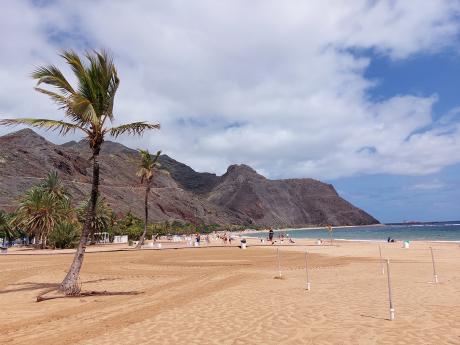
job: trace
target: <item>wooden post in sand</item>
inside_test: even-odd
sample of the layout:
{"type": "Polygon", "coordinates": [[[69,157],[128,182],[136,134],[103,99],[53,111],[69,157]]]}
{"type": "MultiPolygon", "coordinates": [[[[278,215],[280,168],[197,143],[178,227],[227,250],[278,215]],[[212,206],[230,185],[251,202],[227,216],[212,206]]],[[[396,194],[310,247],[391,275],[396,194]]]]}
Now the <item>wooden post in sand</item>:
{"type": "Polygon", "coordinates": [[[385,273],[384,263],[382,257],[381,247],[379,244],[380,263],[381,262],[382,275],[386,274],[385,273]]]}
{"type": "Polygon", "coordinates": [[[307,255],[307,251],[305,251],[305,262],[306,278],[306,289],[309,291],[311,287],[311,284],[309,278],[308,264],[307,255]]]}
{"type": "Polygon", "coordinates": [[[279,279],[283,278],[282,277],[280,262],[279,248],[277,246],[277,261],[278,265],[279,279]]]}
{"type": "Polygon", "coordinates": [[[387,269],[388,285],[389,300],[390,308],[390,319],[391,321],[394,320],[395,314],[395,312],[392,300],[391,281],[390,272],[390,268],[389,264],[390,262],[388,258],[386,264],[387,265],[387,269]]]}
{"type": "Polygon", "coordinates": [[[434,283],[437,284],[438,282],[438,277],[436,271],[435,265],[435,261],[432,247],[430,247],[431,255],[432,259],[433,275],[434,279],[434,283]]]}

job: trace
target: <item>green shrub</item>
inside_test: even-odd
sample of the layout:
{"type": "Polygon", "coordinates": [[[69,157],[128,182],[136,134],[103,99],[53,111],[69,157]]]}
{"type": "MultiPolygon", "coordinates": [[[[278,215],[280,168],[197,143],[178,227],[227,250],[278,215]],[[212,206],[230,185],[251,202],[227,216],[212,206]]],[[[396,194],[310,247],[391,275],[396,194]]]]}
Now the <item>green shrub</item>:
{"type": "MultiPolygon", "coordinates": [[[[142,220],[134,215],[130,211],[124,217],[117,221],[111,229],[109,229],[110,236],[123,235],[128,235],[128,239],[133,240],[138,240],[142,233],[144,229],[144,224],[142,220]]],[[[149,236],[149,233],[146,234],[149,236]]]]}
{"type": "Polygon", "coordinates": [[[53,247],[58,249],[73,248],[77,245],[80,234],[78,227],[74,223],[64,222],[57,225],[53,230],[50,235],[49,240],[49,244],[53,247]]]}

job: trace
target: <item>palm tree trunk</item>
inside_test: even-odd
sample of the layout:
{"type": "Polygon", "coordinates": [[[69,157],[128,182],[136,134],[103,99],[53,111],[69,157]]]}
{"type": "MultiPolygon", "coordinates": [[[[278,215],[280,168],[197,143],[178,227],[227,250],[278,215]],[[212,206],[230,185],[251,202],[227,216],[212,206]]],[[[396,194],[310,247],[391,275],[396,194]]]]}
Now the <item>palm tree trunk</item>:
{"type": "Polygon", "coordinates": [[[95,235],[94,231],[91,231],[90,241],[90,245],[95,245],[96,243],[95,239],[95,235]]]}
{"type": "Polygon", "coordinates": [[[58,289],[68,295],[77,294],[80,292],[80,288],[77,283],[78,283],[79,274],[82,266],[88,239],[92,229],[91,228],[95,214],[97,200],[98,196],[99,178],[99,167],[98,158],[100,147],[93,149],[93,166],[92,187],[90,203],[87,209],[85,221],[80,240],[74,259],[66,276],[58,289]]]}
{"type": "Polygon", "coordinates": [[[145,200],[144,204],[145,210],[144,227],[144,230],[136,247],[138,250],[144,243],[145,237],[147,232],[148,214],[148,197],[150,190],[150,182],[147,182],[146,190],[145,195],[145,200]]]}
{"type": "Polygon", "coordinates": [[[40,244],[40,249],[44,249],[43,240],[43,233],[40,234],[40,240],[39,238],[40,244]]]}

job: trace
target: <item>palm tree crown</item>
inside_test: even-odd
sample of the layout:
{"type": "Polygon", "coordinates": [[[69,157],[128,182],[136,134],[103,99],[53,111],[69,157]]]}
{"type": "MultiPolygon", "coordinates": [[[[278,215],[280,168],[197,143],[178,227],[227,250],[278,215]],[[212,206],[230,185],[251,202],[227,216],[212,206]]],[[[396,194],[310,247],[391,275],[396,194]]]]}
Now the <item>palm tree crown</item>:
{"type": "Polygon", "coordinates": [[[65,51],[60,55],[71,68],[77,80],[77,87],[73,88],[58,68],[54,64],[37,68],[32,74],[32,78],[37,80],[37,91],[47,95],[64,110],[66,116],[71,122],[46,119],[23,118],[19,119],[5,119],[0,121],[0,125],[13,125],[22,124],[46,129],[57,130],[63,135],[76,130],[84,132],[92,150],[98,150],[104,139],[105,133],[117,138],[122,133],[135,134],[141,134],[148,129],[159,129],[160,125],[143,122],[136,122],[109,128],[108,123],[114,120],[113,108],[115,95],[120,82],[112,58],[104,51],[86,53],[87,63],[82,62],[78,54],[72,51],[65,51]],[[55,88],[55,92],[39,87],[42,83],[55,88]]]}
{"type": "Polygon", "coordinates": [[[152,157],[148,150],[139,149],[139,152],[141,156],[141,163],[137,172],[137,176],[141,177],[141,183],[144,183],[144,181],[150,182],[153,177],[153,172],[155,168],[159,168],[161,166],[158,162],[159,157],[162,151],[158,151],[155,156],[152,157]]]}
{"type": "Polygon", "coordinates": [[[60,201],[69,201],[71,196],[59,178],[57,171],[52,171],[48,173],[48,174],[44,182],[40,186],[42,189],[50,194],[50,197],[60,201]]]}

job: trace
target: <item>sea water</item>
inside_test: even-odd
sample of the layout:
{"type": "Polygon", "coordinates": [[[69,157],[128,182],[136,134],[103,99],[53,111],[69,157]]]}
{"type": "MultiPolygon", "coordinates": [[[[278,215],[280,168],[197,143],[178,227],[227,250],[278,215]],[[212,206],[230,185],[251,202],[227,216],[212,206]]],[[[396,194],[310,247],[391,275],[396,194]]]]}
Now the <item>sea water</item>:
{"type": "MultiPolygon", "coordinates": [[[[460,220],[455,222],[435,223],[411,224],[403,224],[372,226],[346,227],[340,228],[333,228],[332,235],[334,239],[343,240],[357,240],[380,241],[386,241],[388,237],[400,241],[409,240],[432,241],[460,241],[460,220]]],[[[308,238],[328,240],[330,235],[326,228],[315,229],[290,229],[275,231],[275,240],[280,232],[292,238],[308,238]]],[[[250,234],[249,236],[260,237],[268,237],[267,231],[250,234]]]]}

